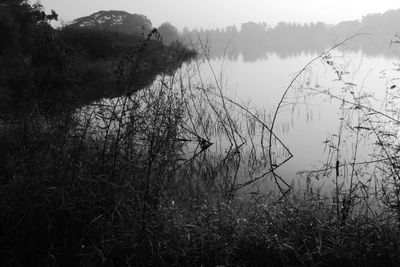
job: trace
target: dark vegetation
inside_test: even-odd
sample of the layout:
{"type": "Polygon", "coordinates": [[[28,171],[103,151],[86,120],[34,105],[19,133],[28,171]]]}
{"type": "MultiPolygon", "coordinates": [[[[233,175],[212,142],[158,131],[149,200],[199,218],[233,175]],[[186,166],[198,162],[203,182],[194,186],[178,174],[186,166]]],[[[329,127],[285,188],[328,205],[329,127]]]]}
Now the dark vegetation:
{"type": "MultiPolygon", "coordinates": [[[[77,27],[73,25],[57,30],[50,27],[48,21],[58,18],[55,12],[50,15],[45,15],[38,5],[32,7],[19,3],[4,2],[1,7],[1,12],[5,14],[1,19],[4,35],[0,48],[2,66],[7,66],[1,68],[2,81],[2,93],[0,98],[3,113],[9,114],[15,111],[37,108],[42,112],[56,113],[67,108],[76,108],[102,98],[117,96],[132,92],[118,91],[115,86],[118,73],[119,63],[128,57],[137,56],[135,68],[131,70],[136,78],[133,85],[133,90],[137,90],[151,83],[158,74],[171,73],[183,63],[193,57],[195,53],[177,42],[172,43],[168,46],[163,45],[159,40],[152,40],[152,36],[157,32],[149,28],[149,22],[144,21],[143,31],[139,34],[136,28],[130,33],[123,29],[114,31],[104,26],[105,30],[95,27],[77,27]]],[[[129,20],[131,26],[136,21],[129,20]]]]}
{"type": "MultiPolygon", "coordinates": [[[[110,11],[100,11],[86,17],[78,18],[68,25],[68,28],[86,28],[105,31],[117,32],[139,36],[145,36],[152,31],[152,23],[146,16],[138,14],[133,14],[123,11],[117,11],[114,10],[110,11]]],[[[177,28],[168,22],[165,22],[158,27],[157,30],[164,44],[168,45],[176,41],[180,41],[180,37],[177,28]]]]}
{"type": "MultiPolygon", "coordinates": [[[[57,30],[50,27],[49,21],[57,18],[56,12],[46,15],[40,5],[30,5],[23,1],[1,1],[0,10],[0,25],[2,36],[0,50],[0,98],[1,102],[0,145],[0,266],[319,266],[396,266],[399,261],[400,235],[399,229],[400,213],[397,166],[394,160],[396,147],[387,147],[390,140],[381,138],[380,151],[384,151],[384,159],[378,158],[379,167],[386,175],[383,184],[367,185],[356,179],[366,174],[359,169],[351,174],[350,190],[338,185],[346,178],[336,174],[337,190],[333,198],[325,196],[309,183],[304,189],[296,191],[278,175],[276,169],[291,157],[290,151],[285,152],[283,161],[271,156],[277,142],[285,146],[274,133],[274,125],[264,113],[252,111],[225,96],[217,78],[213,87],[201,81],[192,84],[189,64],[187,72],[177,69],[196,56],[194,52],[173,41],[167,46],[163,45],[158,31],[146,27],[140,35],[119,30],[72,26],[57,30]],[[236,192],[268,177],[275,181],[270,192],[250,192],[243,200],[236,192]]],[[[384,115],[367,106],[366,97],[356,96],[353,85],[346,82],[346,75],[325,52],[320,57],[338,76],[338,81],[344,83],[342,111],[364,112],[357,129],[364,130],[370,116],[384,115]]],[[[328,176],[344,166],[336,160],[333,165],[325,166],[320,176],[328,176]]],[[[369,132],[381,133],[386,125],[371,124],[369,132]]],[[[339,155],[341,143],[332,138],[333,154],[339,155]]],[[[307,182],[316,172],[306,172],[307,182]]],[[[321,94],[331,93],[311,86],[321,94]]],[[[346,165],[355,170],[355,156],[353,164],[346,165]]]]}
{"type": "Polygon", "coordinates": [[[142,35],[147,35],[152,29],[152,23],[146,16],[138,14],[131,14],[127,12],[123,11],[99,11],[88,16],[79,18],[73,21],[68,27],[79,28],[88,28],[98,30],[110,31],[136,35],[138,36],[142,35]]]}

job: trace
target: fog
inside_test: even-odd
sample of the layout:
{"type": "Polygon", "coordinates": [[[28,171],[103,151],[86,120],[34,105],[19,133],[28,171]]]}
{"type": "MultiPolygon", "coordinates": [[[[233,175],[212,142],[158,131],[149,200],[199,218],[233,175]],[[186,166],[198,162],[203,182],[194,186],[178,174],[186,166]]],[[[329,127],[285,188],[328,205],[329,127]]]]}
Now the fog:
{"type": "Polygon", "coordinates": [[[0,0],[0,266],[398,266],[400,260],[400,1],[289,0],[91,0],[0,0]]]}
{"type": "Polygon", "coordinates": [[[172,0],[168,1],[160,0],[116,0],[112,1],[102,0],[91,1],[87,0],[71,0],[67,1],[53,0],[42,0],[41,2],[47,10],[54,9],[60,16],[61,21],[67,22],[82,16],[86,16],[99,10],[124,10],[131,13],[139,13],[148,16],[156,27],[167,20],[181,30],[185,27],[192,28],[218,28],[233,25],[239,26],[241,23],[249,21],[264,22],[273,26],[282,21],[303,23],[319,21],[330,24],[336,24],[342,21],[358,19],[369,13],[381,13],[391,9],[400,9],[400,2],[395,0],[373,1],[375,0],[359,1],[331,0],[309,0],[305,1],[291,0],[274,1],[270,0],[205,0],[201,1],[187,0],[172,0]]]}

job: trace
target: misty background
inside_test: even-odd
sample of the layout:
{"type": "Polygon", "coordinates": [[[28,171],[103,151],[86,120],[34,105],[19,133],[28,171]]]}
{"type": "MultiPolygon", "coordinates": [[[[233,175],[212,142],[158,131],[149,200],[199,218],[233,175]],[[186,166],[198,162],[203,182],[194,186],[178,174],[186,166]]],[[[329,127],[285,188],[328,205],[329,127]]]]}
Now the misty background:
{"type": "Polygon", "coordinates": [[[213,0],[196,1],[180,0],[115,1],[1,0],[0,8],[0,266],[351,266],[397,266],[400,261],[400,6],[399,1],[289,0],[275,1],[213,0]]]}
{"type": "MultiPolygon", "coordinates": [[[[185,26],[180,29],[170,22],[163,22],[157,27],[161,34],[165,43],[169,44],[175,41],[181,41],[188,45],[200,40],[209,46],[211,57],[220,57],[225,56],[232,60],[237,60],[240,53],[245,61],[253,61],[266,58],[268,53],[274,52],[283,58],[297,55],[301,53],[320,53],[334,44],[354,34],[363,34],[355,41],[346,45],[345,50],[357,52],[361,50],[367,55],[375,56],[380,55],[393,56],[393,52],[388,49],[392,43],[397,43],[397,26],[400,22],[400,10],[391,9],[381,13],[366,14],[360,19],[341,21],[336,24],[331,24],[320,22],[309,22],[305,23],[281,21],[272,26],[266,22],[258,22],[250,21],[239,24],[227,25],[223,27],[213,27],[209,28],[203,27],[191,29],[185,26]]],[[[68,22],[64,25],[76,25],[136,34],[147,33],[155,26],[147,15],[139,14],[130,14],[131,22],[125,22],[121,24],[113,24],[113,15],[118,16],[118,11],[104,11],[94,13],[90,16],[86,16],[68,22]],[[102,23],[96,22],[101,17],[102,23]]]]}

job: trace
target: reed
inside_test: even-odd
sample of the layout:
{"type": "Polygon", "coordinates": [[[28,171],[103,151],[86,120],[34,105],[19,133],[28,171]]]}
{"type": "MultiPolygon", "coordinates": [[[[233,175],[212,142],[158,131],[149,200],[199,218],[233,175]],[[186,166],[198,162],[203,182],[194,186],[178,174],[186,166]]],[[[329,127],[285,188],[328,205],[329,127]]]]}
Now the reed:
{"type": "MultiPolygon", "coordinates": [[[[373,120],[372,116],[395,117],[387,112],[374,110],[362,96],[358,96],[326,52],[317,58],[325,61],[344,83],[343,93],[349,94],[352,100],[314,87],[307,89],[343,101],[341,109],[345,113],[348,104],[360,116],[358,128],[353,127],[356,148],[365,123],[380,142],[376,157],[374,175],[382,175],[379,183],[364,183],[355,151],[350,162],[333,161],[322,169],[303,172],[308,186],[297,188],[278,175],[278,167],[290,159],[291,154],[274,130],[280,103],[273,118],[226,96],[223,85],[215,73],[212,81],[192,80],[199,67],[199,59],[172,73],[160,75],[153,84],[138,91],[136,85],[141,66],[139,62],[142,52],[140,48],[119,62],[114,91],[121,92],[120,96],[95,102],[80,109],[66,110],[51,117],[44,117],[37,111],[1,126],[0,223],[0,261],[3,266],[307,266],[359,266],[396,265],[400,259],[399,224],[400,217],[396,145],[387,145],[397,132],[382,120],[373,120]],[[336,187],[332,195],[326,195],[312,181],[316,174],[335,177],[336,187]],[[270,191],[256,191],[259,181],[272,184],[270,191]],[[351,169],[344,178],[336,173],[346,165],[351,169]],[[272,153],[279,142],[284,152],[272,153]]],[[[342,142],[332,138],[332,152],[336,160],[342,149],[342,142]]],[[[340,130],[339,137],[347,130],[345,123],[340,130]]],[[[203,51],[207,60],[206,46],[202,43],[203,51]]]]}

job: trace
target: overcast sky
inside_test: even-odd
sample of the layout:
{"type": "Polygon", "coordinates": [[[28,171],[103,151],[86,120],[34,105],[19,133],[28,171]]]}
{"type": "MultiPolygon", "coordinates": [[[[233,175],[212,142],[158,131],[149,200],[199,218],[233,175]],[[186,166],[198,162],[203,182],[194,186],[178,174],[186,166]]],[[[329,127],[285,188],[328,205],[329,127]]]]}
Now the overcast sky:
{"type": "Polygon", "coordinates": [[[238,26],[243,22],[251,21],[260,22],[265,22],[273,26],[280,21],[305,23],[320,21],[331,24],[335,24],[341,21],[347,20],[360,19],[368,13],[382,13],[389,9],[400,9],[400,0],[277,0],[41,0],[40,2],[45,6],[46,10],[54,9],[59,15],[60,21],[67,22],[79,17],[88,15],[101,10],[122,10],[145,15],[152,21],[154,28],[167,21],[181,29],[186,26],[191,29],[196,28],[219,28],[234,24],[238,26]]]}

